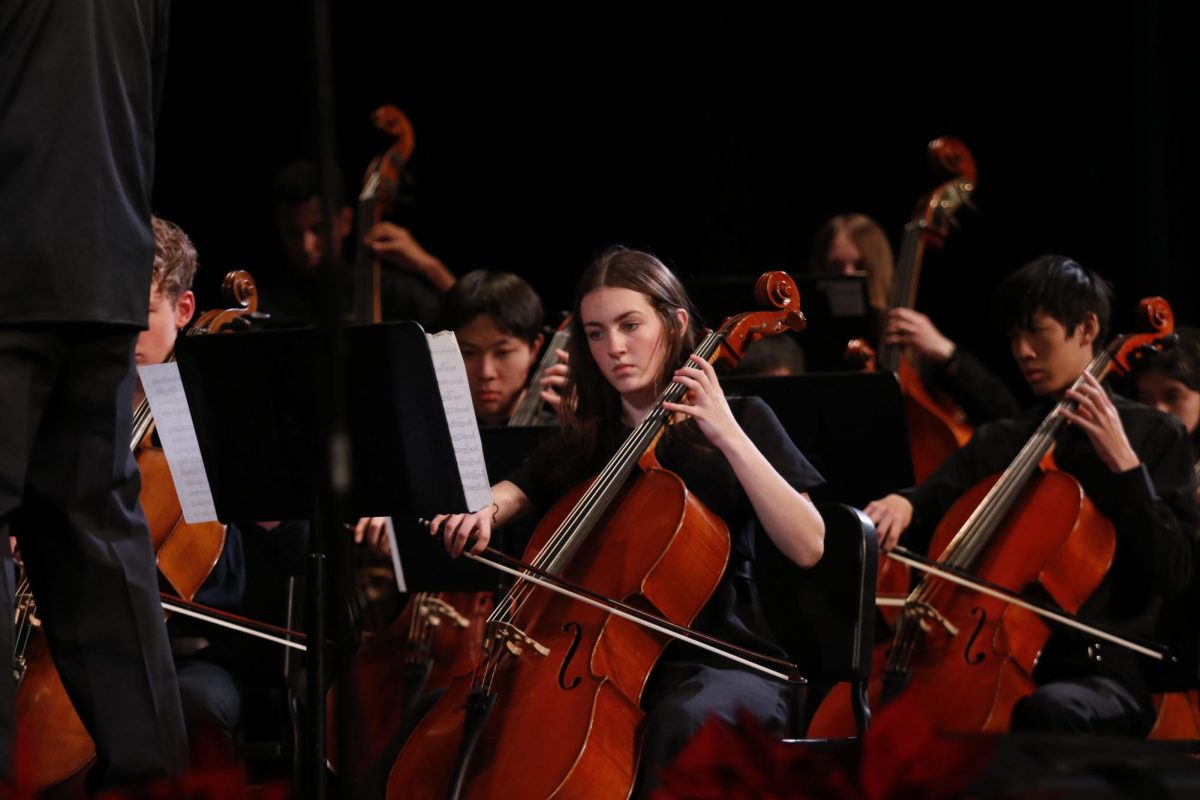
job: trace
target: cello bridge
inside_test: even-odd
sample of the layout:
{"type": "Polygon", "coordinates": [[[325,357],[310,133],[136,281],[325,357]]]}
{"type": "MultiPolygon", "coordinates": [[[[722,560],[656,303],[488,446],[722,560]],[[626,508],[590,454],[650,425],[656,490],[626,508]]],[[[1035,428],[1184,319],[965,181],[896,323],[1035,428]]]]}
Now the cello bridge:
{"type": "Polygon", "coordinates": [[[521,656],[527,647],[531,648],[537,655],[545,656],[551,653],[549,649],[530,637],[524,632],[510,623],[497,623],[491,631],[484,649],[490,650],[492,645],[496,643],[502,643],[507,650],[514,656],[521,656]]]}
{"type": "Polygon", "coordinates": [[[448,619],[452,624],[461,629],[468,628],[469,620],[456,609],[441,598],[431,596],[423,599],[419,608],[419,613],[425,623],[434,626],[438,626],[448,619]]]}
{"type": "Polygon", "coordinates": [[[922,601],[914,601],[905,604],[902,613],[908,617],[916,619],[922,630],[928,632],[932,626],[931,622],[940,625],[951,637],[958,636],[959,629],[939,612],[934,606],[922,601]]]}

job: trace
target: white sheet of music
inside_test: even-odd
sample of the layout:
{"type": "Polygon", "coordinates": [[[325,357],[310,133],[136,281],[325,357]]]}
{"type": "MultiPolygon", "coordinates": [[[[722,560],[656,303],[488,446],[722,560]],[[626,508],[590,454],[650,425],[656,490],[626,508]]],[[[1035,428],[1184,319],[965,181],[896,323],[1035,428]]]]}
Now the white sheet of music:
{"type": "Polygon", "coordinates": [[[491,506],[493,500],[483,455],[482,445],[462,356],[453,331],[445,331],[435,334],[426,334],[437,380],[468,507],[472,512],[491,506]]]}
{"type": "Polygon", "coordinates": [[[138,366],[138,373],[155,421],[159,438],[163,446],[185,519],[189,524],[217,520],[215,507],[177,363],[170,362],[161,364],[138,366]]]}

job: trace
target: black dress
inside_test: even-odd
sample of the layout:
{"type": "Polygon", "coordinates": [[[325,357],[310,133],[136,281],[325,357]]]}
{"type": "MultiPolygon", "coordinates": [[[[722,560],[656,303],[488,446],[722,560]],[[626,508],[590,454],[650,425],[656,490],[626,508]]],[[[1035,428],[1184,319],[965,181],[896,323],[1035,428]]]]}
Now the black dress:
{"type": "MultiPolygon", "coordinates": [[[[711,713],[732,722],[739,708],[747,709],[771,729],[782,729],[788,717],[788,702],[784,684],[682,643],[670,645],[652,674],[641,703],[647,714],[643,730],[637,793],[644,794],[657,784],[659,770],[667,766],[711,713]]],[[[731,539],[731,554],[726,570],[712,597],[694,622],[693,628],[743,647],[784,658],[766,623],[752,576],[758,519],[726,458],[714,448],[693,446],[693,437],[668,433],[658,447],[659,462],[677,475],[704,505],[727,523],[731,539]]],[[[797,491],[808,492],[824,483],[820,475],[796,448],[769,407],[759,398],[730,398],[730,407],[739,424],[780,475],[797,491]]],[[[563,475],[550,462],[553,441],[539,450],[510,478],[540,510],[546,510],[574,485],[599,471],[603,460],[585,474],[563,475]]],[[[613,430],[601,449],[605,456],[614,452],[630,429],[613,430]]],[[[688,421],[679,428],[695,425],[688,421]]]]}

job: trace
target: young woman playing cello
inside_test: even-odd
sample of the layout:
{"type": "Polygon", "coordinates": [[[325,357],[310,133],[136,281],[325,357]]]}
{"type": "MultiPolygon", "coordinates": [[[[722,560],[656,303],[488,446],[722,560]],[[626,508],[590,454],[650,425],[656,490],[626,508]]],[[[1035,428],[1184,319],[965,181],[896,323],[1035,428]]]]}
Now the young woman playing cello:
{"type": "MultiPolygon", "coordinates": [[[[578,289],[570,346],[573,383],[568,391],[568,412],[560,436],[532,457],[514,476],[493,486],[495,506],[474,514],[435,517],[431,531],[442,536],[450,553],[483,552],[495,528],[549,505],[602,466],[627,434],[654,407],[659,394],[672,380],[688,388],[687,403],[663,405],[678,418],[657,447],[658,462],[681,477],[690,492],[727,524],[732,542],[731,556],[720,583],[692,627],[735,644],[782,656],[765,626],[752,574],[755,533],[760,525],[772,543],[797,564],[812,565],[822,556],[824,523],[805,493],[823,481],[792,443],[769,408],[756,398],[725,399],[711,365],[698,359],[683,362],[698,342],[698,326],[681,283],[657,258],[641,251],[616,248],[597,258],[583,275],[578,289]]],[[[654,669],[640,703],[647,714],[640,732],[641,749],[636,792],[644,794],[656,784],[659,773],[711,713],[730,719],[741,706],[769,725],[779,726],[788,718],[785,686],[679,645],[670,647],[654,669]]]]}

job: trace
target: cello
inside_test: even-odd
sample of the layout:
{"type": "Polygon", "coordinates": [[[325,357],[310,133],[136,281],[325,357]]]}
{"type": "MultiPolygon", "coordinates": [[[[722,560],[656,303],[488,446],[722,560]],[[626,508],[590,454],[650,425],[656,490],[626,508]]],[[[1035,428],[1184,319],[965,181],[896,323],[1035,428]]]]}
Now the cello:
{"type": "MultiPolygon", "coordinates": [[[[1115,527],[1095,509],[1075,478],[1056,469],[1051,453],[1065,420],[1061,413],[1075,404],[1066,396],[1051,410],[1002,475],[989,477],[959,497],[939,523],[930,549],[945,572],[926,576],[908,596],[892,642],[877,646],[868,693],[873,703],[905,695],[925,710],[937,730],[955,732],[999,732],[1007,729],[1015,702],[1034,691],[1033,669],[1051,631],[1038,612],[1079,629],[1078,612],[1109,571],[1116,553],[1115,527]],[[1055,612],[1016,602],[1016,594],[1035,584],[1054,602],[1055,612]],[[1003,590],[1000,597],[945,577],[965,576],[1003,590]]],[[[1099,380],[1109,372],[1126,373],[1138,348],[1152,346],[1173,329],[1173,316],[1165,300],[1150,297],[1138,306],[1151,332],[1118,337],[1090,361],[1084,372],[1099,380]]],[[[821,703],[810,726],[810,736],[847,736],[855,730],[840,686],[821,703]]],[[[1083,629],[1148,656],[1162,658],[1161,652],[1089,627],[1083,629]]],[[[1085,380],[1082,373],[1071,386],[1076,388],[1085,380]]]]}
{"type": "MultiPolygon", "coordinates": [[[[81,778],[95,758],[95,746],[74,709],[51,658],[44,637],[37,634],[40,622],[28,578],[21,572],[14,595],[14,670],[17,683],[15,757],[17,785],[36,793],[81,778]]],[[[154,420],[148,403],[144,398],[135,410],[130,446],[141,474],[140,501],[149,529],[161,580],[176,595],[190,601],[211,572],[225,543],[225,526],[218,523],[186,523],[164,453],[153,441],[154,420]]],[[[204,313],[186,332],[188,336],[227,330],[241,317],[257,310],[257,290],[252,276],[242,270],[228,273],[222,286],[236,307],[204,313]]]]}
{"type": "MultiPolygon", "coordinates": [[[[484,658],[471,673],[459,676],[412,734],[392,769],[387,797],[626,797],[635,777],[641,694],[667,640],[628,622],[648,606],[662,614],[653,630],[678,632],[695,618],[723,576],[731,544],[724,523],[690,494],[678,476],[659,467],[653,448],[671,415],[662,404],[681,400],[687,388],[673,381],[596,478],[577,487],[546,514],[526,550],[526,563],[514,572],[522,578],[500,601],[488,621],[484,658]],[[550,578],[580,587],[569,601],[545,590],[550,578]],[[633,598],[617,614],[610,598],[633,598]]],[[[704,338],[693,355],[710,361],[722,355],[736,361],[746,345],[757,338],[804,327],[795,285],[780,272],[759,279],[756,296],[776,311],[738,315],[704,338]]]]}

